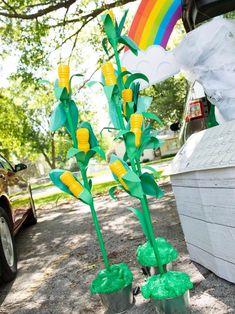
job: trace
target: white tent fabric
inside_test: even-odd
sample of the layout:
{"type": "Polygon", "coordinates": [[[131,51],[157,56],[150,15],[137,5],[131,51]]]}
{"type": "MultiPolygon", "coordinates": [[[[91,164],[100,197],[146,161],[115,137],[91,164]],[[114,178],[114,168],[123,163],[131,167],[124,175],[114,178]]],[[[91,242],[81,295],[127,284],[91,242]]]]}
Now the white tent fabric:
{"type": "Polygon", "coordinates": [[[212,20],[202,25],[188,34],[173,52],[180,67],[185,73],[186,77],[191,80],[196,80],[202,84],[207,95],[211,102],[217,106],[224,119],[227,121],[235,119],[235,34],[235,22],[220,17],[212,20]]]}

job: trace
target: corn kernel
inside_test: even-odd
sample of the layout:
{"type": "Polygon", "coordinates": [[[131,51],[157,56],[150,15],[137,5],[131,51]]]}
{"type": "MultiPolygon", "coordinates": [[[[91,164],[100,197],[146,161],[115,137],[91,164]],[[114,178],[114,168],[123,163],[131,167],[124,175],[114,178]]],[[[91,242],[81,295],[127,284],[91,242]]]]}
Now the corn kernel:
{"type": "Polygon", "coordinates": [[[142,128],[143,118],[142,114],[132,114],[130,117],[130,129],[135,135],[135,142],[137,149],[140,146],[141,142],[142,128]]]}
{"type": "Polygon", "coordinates": [[[109,86],[115,85],[117,81],[116,78],[114,68],[112,63],[109,62],[102,65],[102,72],[105,80],[105,84],[109,86]]]}
{"type": "Polygon", "coordinates": [[[90,150],[89,135],[89,130],[86,128],[78,128],[76,132],[76,136],[78,143],[78,149],[85,152],[86,153],[90,150]]]}
{"type": "Polygon", "coordinates": [[[76,197],[78,197],[81,192],[82,192],[84,188],[83,187],[74,177],[71,172],[67,171],[66,171],[60,176],[60,180],[68,187],[72,194],[76,197]]]}
{"type": "Polygon", "coordinates": [[[123,110],[125,117],[127,113],[126,112],[126,104],[127,102],[131,102],[133,99],[133,93],[132,89],[125,89],[122,91],[123,105],[123,110]]]}
{"type": "Polygon", "coordinates": [[[68,93],[70,92],[69,82],[70,76],[70,69],[69,65],[61,64],[58,67],[59,86],[61,88],[66,88],[68,93]]]}
{"type": "Polygon", "coordinates": [[[112,172],[112,173],[118,177],[118,179],[126,190],[128,190],[128,187],[122,178],[127,172],[127,171],[123,165],[119,160],[115,160],[112,164],[109,165],[110,169],[112,172]]]}

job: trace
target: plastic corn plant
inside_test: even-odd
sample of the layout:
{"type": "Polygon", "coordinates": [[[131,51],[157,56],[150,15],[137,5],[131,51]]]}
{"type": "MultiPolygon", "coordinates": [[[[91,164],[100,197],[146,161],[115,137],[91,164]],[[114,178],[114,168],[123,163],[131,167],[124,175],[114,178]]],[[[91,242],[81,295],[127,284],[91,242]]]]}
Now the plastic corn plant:
{"type": "MultiPolygon", "coordinates": [[[[110,293],[118,290],[130,284],[133,277],[127,265],[123,263],[114,265],[110,265],[107,254],[94,205],[94,200],[92,196],[92,180],[87,178],[87,171],[90,159],[97,153],[105,160],[105,154],[99,145],[98,141],[89,122],[79,122],[79,113],[76,105],[72,98],[71,80],[69,66],[61,64],[58,68],[58,78],[55,83],[55,96],[59,102],[56,106],[51,116],[50,126],[52,133],[63,127],[67,130],[71,137],[71,147],[68,151],[67,158],[75,158],[81,172],[82,180],[69,171],[58,169],[52,170],[49,175],[53,183],[64,192],[73,196],[89,206],[91,211],[92,216],[97,236],[105,267],[97,276],[93,282],[91,289],[92,293],[110,293]]],[[[80,76],[78,73],[76,76],[80,76]]]]}
{"type": "MultiPolygon", "coordinates": [[[[110,119],[114,127],[105,129],[117,130],[115,140],[121,139],[125,144],[126,151],[123,160],[115,155],[111,155],[110,166],[112,173],[118,184],[110,189],[110,195],[115,198],[114,192],[117,187],[121,188],[140,201],[141,209],[133,208],[128,208],[137,216],[147,240],[146,244],[139,247],[137,251],[137,259],[142,266],[158,266],[161,278],[166,274],[163,265],[176,259],[178,254],[176,250],[163,238],[155,238],[152,221],[147,199],[148,195],[157,198],[162,196],[163,192],[159,187],[155,180],[156,171],[150,167],[141,167],[140,159],[145,149],[157,149],[162,143],[156,138],[157,132],[152,126],[152,121],[162,124],[159,118],[154,113],[146,112],[152,101],[152,97],[140,96],[139,92],[140,88],[139,80],[144,80],[148,82],[148,78],[144,75],[140,73],[132,74],[122,67],[119,56],[119,45],[126,45],[134,54],[138,54],[138,47],[129,37],[121,35],[127,14],[126,11],[119,24],[110,12],[103,16],[104,30],[107,36],[103,39],[102,44],[108,59],[110,50],[114,52],[116,67],[109,61],[102,65],[102,85],[108,101],[110,119]],[[144,168],[146,168],[153,173],[146,172],[144,168]],[[131,164],[129,168],[127,161],[131,164]]],[[[151,297],[151,292],[147,293],[146,290],[151,291],[151,287],[155,287],[151,282],[143,289],[145,297],[151,297]]],[[[191,283],[186,273],[187,280],[184,286],[185,290],[191,287],[191,283]]],[[[168,297],[175,296],[171,289],[168,297]]],[[[179,289],[175,289],[175,294],[179,293],[179,289]]],[[[168,273],[167,281],[170,277],[174,278],[168,273]]],[[[95,82],[90,82],[91,87],[95,82]]]]}

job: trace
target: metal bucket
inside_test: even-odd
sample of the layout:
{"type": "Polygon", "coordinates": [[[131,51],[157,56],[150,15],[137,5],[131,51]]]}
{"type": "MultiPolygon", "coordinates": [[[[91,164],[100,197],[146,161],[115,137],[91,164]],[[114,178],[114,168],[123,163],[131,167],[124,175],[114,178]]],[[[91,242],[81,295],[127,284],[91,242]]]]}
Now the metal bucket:
{"type": "Polygon", "coordinates": [[[135,303],[135,300],[132,291],[132,284],[131,284],[116,292],[104,294],[99,294],[100,297],[103,305],[106,311],[105,314],[118,314],[125,313],[125,312],[133,307],[135,303]]]}
{"type": "Polygon", "coordinates": [[[169,299],[159,300],[153,300],[157,314],[186,314],[188,313],[189,299],[189,290],[187,290],[184,294],[184,295],[169,299]]]}
{"type": "MultiPolygon", "coordinates": [[[[144,266],[143,265],[142,270],[144,274],[145,275],[149,277],[150,276],[156,275],[160,274],[159,267],[157,266],[144,266]]],[[[167,264],[165,264],[164,263],[163,268],[165,272],[173,270],[172,269],[172,262],[171,262],[167,264]]]]}

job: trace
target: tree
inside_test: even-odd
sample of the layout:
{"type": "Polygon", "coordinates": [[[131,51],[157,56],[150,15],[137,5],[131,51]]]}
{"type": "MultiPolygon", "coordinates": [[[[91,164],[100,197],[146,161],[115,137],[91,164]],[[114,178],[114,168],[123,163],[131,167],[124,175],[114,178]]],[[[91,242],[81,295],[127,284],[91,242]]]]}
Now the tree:
{"type": "Polygon", "coordinates": [[[19,159],[23,157],[30,160],[34,160],[40,154],[42,154],[50,168],[55,168],[56,164],[60,164],[66,162],[66,156],[65,151],[70,145],[66,133],[62,131],[56,135],[57,139],[55,142],[55,135],[49,131],[49,117],[54,101],[52,93],[51,91],[45,92],[45,88],[41,86],[29,85],[27,89],[22,90],[20,82],[18,82],[6,89],[2,89],[0,95],[0,135],[1,151],[8,159],[12,152],[19,159]],[[42,94],[42,88],[44,92],[42,94]]]}
{"type": "Polygon", "coordinates": [[[153,97],[153,102],[150,108],[150,110],[159,116],[162,120],[164,124],[168,125],[176,121],[180,121],[182,119],[184,107],[185,102],[188,88],[186,79],[182,76],[170,78],[163,82],[155,85],[147,90],[147,94],[153,97]]]}
{"type": "Polygon", "coordinates": [[[99,23],[100,15],[107,10],[127,4],[136,0],[114,0],[107,3],[100,0],[56,0],[52,1],[44,0],[2,0],[0,4],[0,28],[2,55],[15,51],[20,60],[17,73],[17,76],[23,77],[27,82],[38,76],[38,67],[46,71],[50,69],[50,62],[47,60],[57,53],[56,59],[63,59],[70,60],[72,54],[76,51],[77,56],[80,55],[81,47],[81,43],[85,41],[79,39],[85,36],[87,41],[93,41],[92,37],[88,36],[87,27],[84,32],[85,27],[89,24],[99,28],[99,23]],[[60,49],[60,56],[58,56],[57,49],[60,49]],[[66,56],[61,54],[66,51],[66,56]]]}

